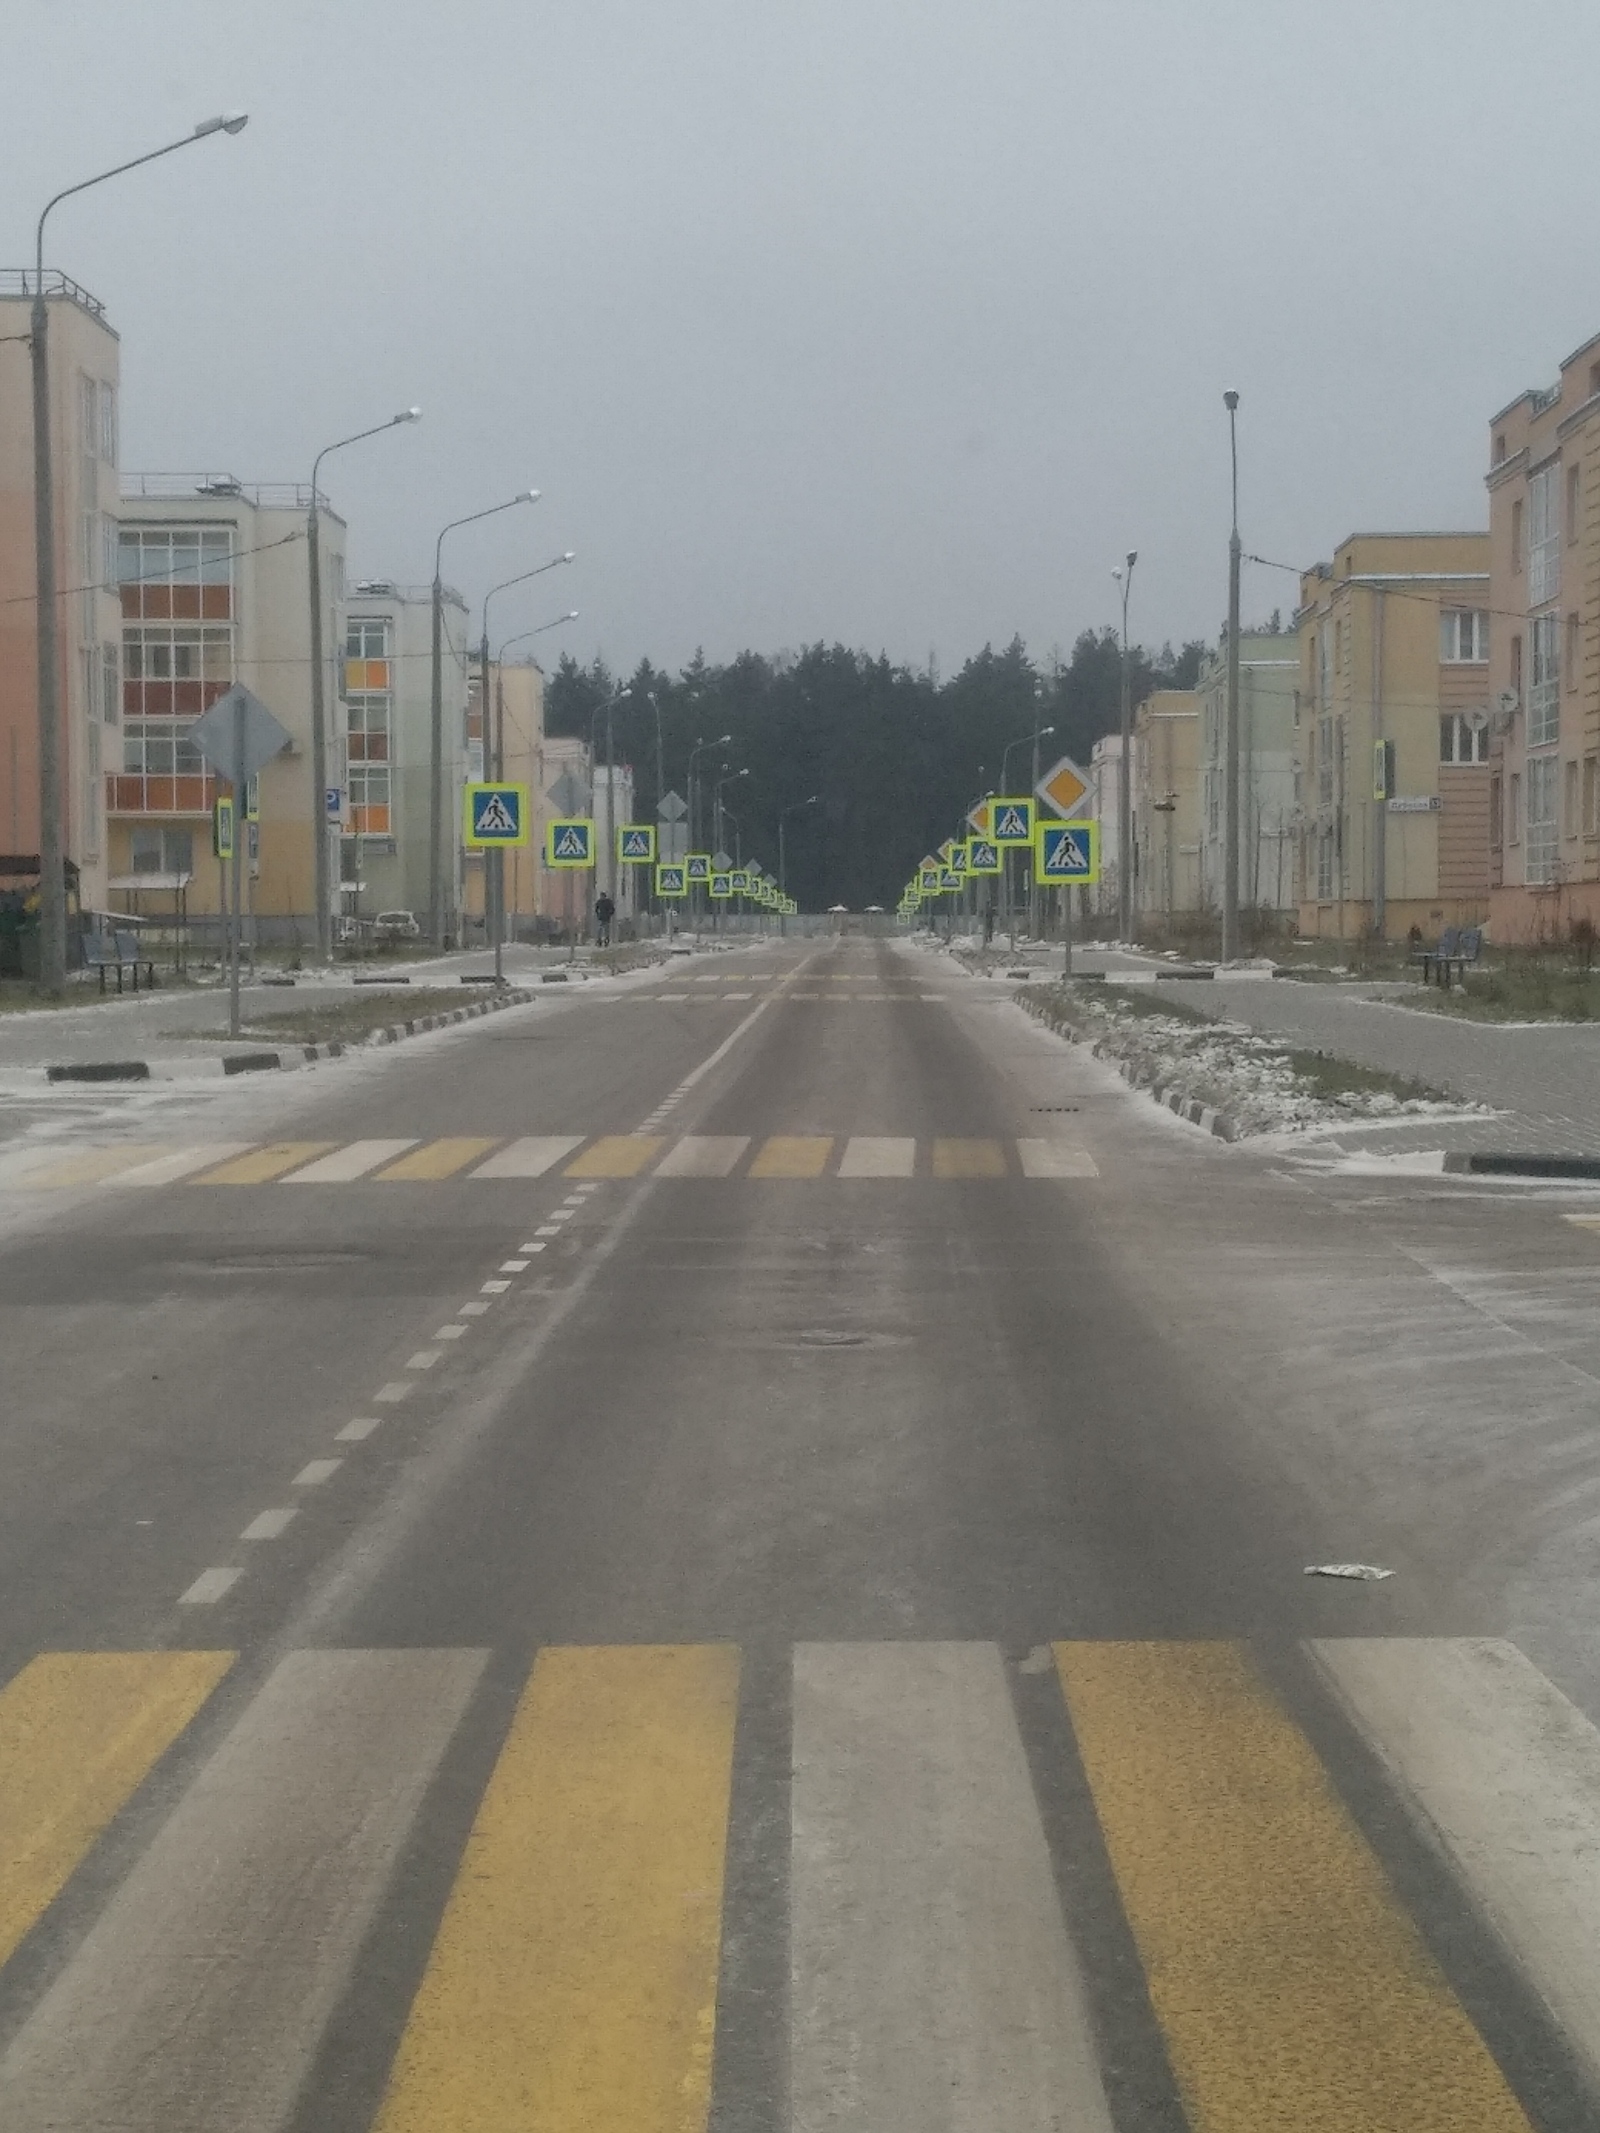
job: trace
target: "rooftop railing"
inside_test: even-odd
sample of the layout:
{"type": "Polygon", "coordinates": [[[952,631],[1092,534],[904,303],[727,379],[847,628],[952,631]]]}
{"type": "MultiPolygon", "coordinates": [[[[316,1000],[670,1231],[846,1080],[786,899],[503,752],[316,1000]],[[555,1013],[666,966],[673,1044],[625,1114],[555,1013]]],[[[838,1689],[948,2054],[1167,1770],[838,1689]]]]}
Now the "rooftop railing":
{"type": "MultiPolygon", "coordinates": [[[[60,297],[77,304],[97,319],[104,320],[105,304],[60,271],[46,269],[43,278],[43,291],[46,297],[60,297]]],[[[32,269],[24,268],[0,269],[0,298],[32,298],[36,292],[37,277],[32,269]]]]}
{"type": "MultiPolygon", "coordinates": [[[[295,509],[302,511],[309,509],[312,491],[309,484],[283,483],[247,483],[227,472],[123,472],[120,477],[121,495],[126,500],[190,501],[196,499],[215,502],[244,501],[260,508],[295,509]]],[[[323,496],[323,508],[329,508],[323,496]]]]}

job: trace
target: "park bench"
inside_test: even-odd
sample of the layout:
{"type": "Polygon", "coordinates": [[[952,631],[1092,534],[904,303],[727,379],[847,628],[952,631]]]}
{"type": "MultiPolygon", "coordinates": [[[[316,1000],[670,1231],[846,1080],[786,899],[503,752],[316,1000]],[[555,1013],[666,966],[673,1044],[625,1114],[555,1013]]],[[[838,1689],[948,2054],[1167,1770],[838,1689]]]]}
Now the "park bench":
{"type": "Polygon", "coordinates": [[[1413,960],[1420,962],[1425,983],[1438,982],[1443,989],[1449,989],[1454,977],[1464,978],[1466,969],[1481,960],[1483,933],[1480,927],[1444,928],[1435,947],[1414,950],[1413,960]]]}
{"type": "Polygon", "coordinates": [[[141,968],[146,972],[147,989],[155,989],[153,959],[141,951],[136,934],[126,931],[107,934],[99,933],[86,935],[84,939],[84,965],[98,972],[100,993],[105,994],[107,970],[116,970],[118,995],[122,994],[124,971],[131,971],[134,991],[139,990],[139,975],[141,968]]]}

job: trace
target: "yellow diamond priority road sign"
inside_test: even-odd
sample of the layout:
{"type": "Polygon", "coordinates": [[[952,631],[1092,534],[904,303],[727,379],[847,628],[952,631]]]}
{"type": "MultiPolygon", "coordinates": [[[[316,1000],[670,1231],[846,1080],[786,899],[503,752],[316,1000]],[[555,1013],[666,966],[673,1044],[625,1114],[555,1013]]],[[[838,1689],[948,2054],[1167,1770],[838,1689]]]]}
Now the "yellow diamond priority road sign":
{"type": "Polygon", "coordinates": [[[1091,790],[1091,782],[1068,757],[1064,756],[1042,777],[1034,790],[1040,801],[1062,819],[1075,819],[1082,815],[1082,803],[1091,790]]]}

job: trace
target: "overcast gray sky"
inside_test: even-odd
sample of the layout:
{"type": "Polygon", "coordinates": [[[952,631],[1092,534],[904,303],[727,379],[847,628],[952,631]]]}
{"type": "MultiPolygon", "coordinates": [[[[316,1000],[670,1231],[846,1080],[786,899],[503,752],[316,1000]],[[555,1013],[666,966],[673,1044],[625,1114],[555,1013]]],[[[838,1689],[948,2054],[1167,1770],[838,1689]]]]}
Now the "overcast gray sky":
{"type": "MultiPolygon", "coordinates": [[[[427,580],[438,526],[532,482],[544,502],[453,538],[446,569],[470,594],[569,545],[579,563],[496,609],[509,625],[579,606],[583,619],[549,642],[625,664],[833,639],[944,667],[1019,630],[1038,653],[1114,616],[1113,562],[1139,549],[1133,626],[1147,640],[1214,634],[1225,607],[1228,385],[1240,389],[1245,547],[1298,564],[1324,556],[1352,528],[1479,526],[1488,417],[1600,326],[1593,182],[1600,11],[1591,0],[1104,0],[269,0],[13,0],[1,262],[22,264],[47,194],[230,105],[251,111],[244,135],[203,144],[57,211],[48,258],[103,297],[123,338],[124,466],[304,480],[320,444],[417,400],[425,423],[350,451],[325,474],[361,573],[427,580]]],[[[1294,580],[1251,570],[1246,616],[1294,605],[1294,580]]]]}

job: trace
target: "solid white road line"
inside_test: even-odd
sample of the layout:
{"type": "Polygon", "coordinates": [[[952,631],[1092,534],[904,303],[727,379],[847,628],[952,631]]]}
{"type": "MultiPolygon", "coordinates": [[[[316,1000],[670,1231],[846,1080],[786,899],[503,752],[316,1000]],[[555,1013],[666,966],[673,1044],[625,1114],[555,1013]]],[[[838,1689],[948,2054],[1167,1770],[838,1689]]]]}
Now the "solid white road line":
{"type": "Polygon", "coordinates": [[[748,1136],[685,1136],[679,1139],[656,1168],[655,1175],[659,1177],[724,1177],[731,1172],[750,1143],[748,1136]]]}
{"type": "Polygon", "coordinates": [[[119,2133],[277,2133],[288,2119],[426,1788],[476,1685],[486,1655],[473,1651],[300,1651],[282,1661],[182,1799],[0,2061],[6,2133],[58,2133],[61,2128],[117,2127],[119,2133]]]}
{"type": "Polygon", "coordinates": [[[298,1514],[295,1506],[267,1510],[258,1515],[242,1532],[239,1537],[244,1541],[269,1540],[279,1538],[298,1514]]]}
{"type": "Polygon", "coordinates": [[[582,1145],[583,1136],[537,1136],[517,1139],[468,1173],[473,1179],[503,1179],[536,1178],[544,1175],[567,1155],[582,1145]]]}
{"type": "Polygon", "coordinates": [[[280,1179],[280,1183],[324,1183],[347,1182],[360,1178],[419,1144],[415,1138],[357,1140],[280,1179]]]}
{"type": "Polygon", "coordinates": [[[1530,1978],[1594,2076],[1600,2072],[1600,1732],[1513,1644],[1489,1639],[1340,1639],[1315,1642],[1312,1651],[1357,1724],[1408,1795],[1421,1826],[1446,1851],[1524,1975],[1530,1978]]]}
{"type": "Polygon", "coordinates": [[[1044,2127],[1112,2133],[1084,2000],[998,1650],[989,1644],[870,1644],[797,1646],[794,1657],[791,1901],[791,2125],[794,2133],[827,2133],[845,2123],[884,2133],[1036,2133],[1044,2127]]]}
{"type": "Polygon", "coordinates": [[[213,1604],[225,1596],[242,1574],[240,1568],[216,1567],[203,1571],[179,1597],[178,1604],[189,1605],[213,1604]]]}
{"type": "Polygon", "coordinates": [[[1067,1143],[1041,1138],[1019,1138],[1016,1145],[1023,1176],[1030,1178],[1085,1178],[1099,1176],[1097,1164],[1087,1150],[1067,1143]]]}
{"type": "Polygon", "coordinates": [[[116,1187],[154,1187],[171,1183],[242,1153],[255,1144],[235,1141],[187,1147],[115,1175],[105,1182],[116,1187]]]}
{"type": "Polygon", "coordinates": [[[914,1172],[916,1145],[915,1139],[877,1136],[855,1136],[848,1139],[837,1173],[840,1177],[903,1178],[912,1176],[914,1172]]]}

